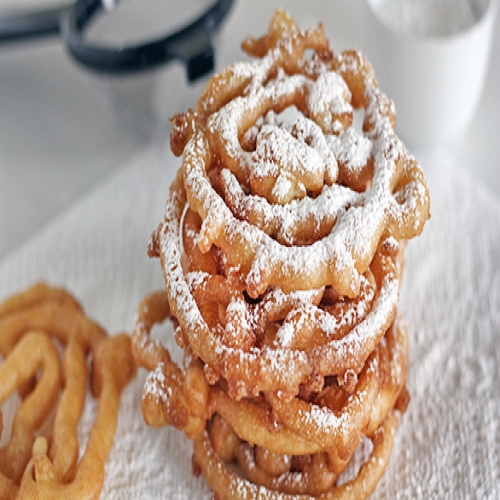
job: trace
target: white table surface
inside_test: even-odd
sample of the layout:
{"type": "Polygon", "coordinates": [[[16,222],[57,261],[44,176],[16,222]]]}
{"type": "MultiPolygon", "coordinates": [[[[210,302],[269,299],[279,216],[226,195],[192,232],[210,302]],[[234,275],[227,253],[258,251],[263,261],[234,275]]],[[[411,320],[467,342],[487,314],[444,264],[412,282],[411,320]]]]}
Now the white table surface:
{"type": "MultiPolygon", "coordinates": [[[[54,38],[0,47],[0,259],[13,252],[39,230],[122,165],[125,160],[145,146],[144,138],[125,130],[109,109],[109,94],[104,96],[101,83],[69,58],[59,39],[54,38]]],[[[248,10],[241,0],[236,2],[224,29],[225,45],[220,48],[219,66],[239,57],[238,41],[246,34],[260,34],[264,32],[271,12],[280,5],[290,10],[302,25],[310,25],[322,20],[335,48],[340,49],[350,46],[363,47],[363,0],[344,0],[301,2],[297,0],[269,1],[248,10]]],[[[488,189],[500,200],[500,92],[500,30],[497,29],[488,79],[481,104],[467,133],[448,148],[456,155],[457,165],[471,170],[486,184],[488,189]]],[[[175,90],[169,95],[179,99],[175,90]]],[[[184,92],[181,84],[176,92],[184,92]]]]}

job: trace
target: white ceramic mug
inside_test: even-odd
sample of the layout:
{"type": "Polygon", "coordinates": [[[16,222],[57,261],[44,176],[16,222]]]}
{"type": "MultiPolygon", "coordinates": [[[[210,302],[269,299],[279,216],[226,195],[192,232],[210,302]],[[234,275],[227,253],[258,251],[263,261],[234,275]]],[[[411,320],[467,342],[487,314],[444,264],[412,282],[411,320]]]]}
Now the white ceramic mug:
{"type": "Polygon", "coordinates": [[[397,115],[397,132],[405,142],[415,146],[436,146],[455,138],[465,131],[479,103],[487,73],[498,4],[498,0],[467,0],[472,8],[470,20],[458,18],[464,13],[442,10],[458,8],[459,0],[448,0],[447,4],[442,0],[425,0],[432,8],[431,1],[437,10],[433,17],[423,10],[424,3],[417,4],[416,0],[366,0],[367,21],[366,32],[367,37],[365,50],[374,67],[380,87],[395,103],[397,115]],[[402,10],[403,2],[408,1],[408,10],[402,10]],[[396,6],[394,12],[390,13],[391,3],[396,6]],[[456,15],[456,23],[451,22],[456,15]]]}

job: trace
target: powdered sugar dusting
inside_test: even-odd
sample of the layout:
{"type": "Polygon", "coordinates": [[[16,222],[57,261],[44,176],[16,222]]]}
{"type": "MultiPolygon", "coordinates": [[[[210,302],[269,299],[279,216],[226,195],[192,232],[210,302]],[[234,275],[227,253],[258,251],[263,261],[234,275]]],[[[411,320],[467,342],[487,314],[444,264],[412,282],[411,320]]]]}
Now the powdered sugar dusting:
{"type": "Polygon", "coordinates": [[[171,394],[172,389],[167,383],[163,372],[164,366],[163,362],[159,362],[155,369],[149,373],[146,379],[143,391],[144,394],[153,397],[156,401],[160,400],[164,402],[168,399],[171,394]]]}

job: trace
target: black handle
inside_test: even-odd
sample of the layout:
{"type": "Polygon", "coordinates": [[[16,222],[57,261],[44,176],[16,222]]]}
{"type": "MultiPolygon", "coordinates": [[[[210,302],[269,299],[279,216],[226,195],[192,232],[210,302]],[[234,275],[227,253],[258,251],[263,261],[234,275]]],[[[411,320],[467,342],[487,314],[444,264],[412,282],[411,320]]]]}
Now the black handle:
{"type": "Polygon", "coordinates": [[[96,13],[102,8],[101,0],[78,0],[71,9],[65,12],[61,19],[62,34],[71,55],[79,62],[94,71],[108,73],[126,73],[135,72],[154,67],[174,59],[181,60],[186,66],[189,82],[194,80],[213,69],[214,65],[214,55],[211,43],[211,36],[227,13],[234,0],[219,0],[198,19],[184,28],[158,39],[133,46],[115,48],[111,47],[103,47],[87,43],[83,35],[84,30],[96,13]]]}
{"type": "Polygon", "coordinates": [[[63,7],[50,8],[26,12],[13,12],[10,14],[0,15],[0,43],[51,35],[58,35],[60,31],[60,21],[62,13],[69,8],[65,6],[63,7]]]}

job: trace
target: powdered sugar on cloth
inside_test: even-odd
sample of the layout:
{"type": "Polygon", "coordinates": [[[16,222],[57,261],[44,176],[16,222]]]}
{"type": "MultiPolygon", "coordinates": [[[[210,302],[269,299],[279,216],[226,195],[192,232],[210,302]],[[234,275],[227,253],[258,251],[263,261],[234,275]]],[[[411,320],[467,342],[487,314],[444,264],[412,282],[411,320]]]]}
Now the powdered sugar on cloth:
{"type": "MultiPolygon", "coordinates": [[[[421,159],[430,185],[432,217],[421,236],[408,244],[400,308],[408,323],[410,335],[410,361],[408,385],[412,399],[398,431],[390,464],[373,498],[500,498],[500,432],[499,423],[500,393],[500,205],[468,176],[452,165],[445,156],[421,159]]],[[[134,159],[118,173],[38,234],[18,252],[0,264],[0,299],[40,279],[66,287],[80,299],[89,314],[113,333],[124,330],[130,332],[136,307],[147,292],[163,286],[160,263],[145,256],[150,233],[162,217],[164,203],[179,161],[161,149],[153,149],[134,159]]],[[[191,473],[191,442],[180,432],[172,428],[150,429],[143,422],[140,403],[145,374],[141,369],[137,378],[124,392],[115,442],[106,466],[106,478],[102,499],[163,498],[175,499],[210,498],[210,493],[203,478],[194,478],[191,473]]],[[[83,435],[92,425],[96,407],[90,396],[80,428],[83,435]]],[[[168,332],[160,331],[171,349],[175,351],[175,344],[168,332]]],[[[9,421],[10,401],[4,408],[5,428],[9,421]]]]}

